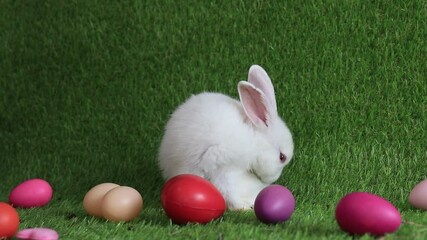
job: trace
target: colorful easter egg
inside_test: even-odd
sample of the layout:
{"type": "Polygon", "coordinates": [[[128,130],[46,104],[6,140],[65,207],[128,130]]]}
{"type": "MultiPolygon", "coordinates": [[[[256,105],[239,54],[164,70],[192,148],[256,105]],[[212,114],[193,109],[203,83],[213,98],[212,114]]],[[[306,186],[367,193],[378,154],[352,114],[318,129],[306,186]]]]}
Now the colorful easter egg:
{"type": "Polygon", "coordinates": [[[386,234],[395,232],[401,224],[402,220],[399,211],[388,201],[383,198],[373,194],[365,192],[353,192],[343,197],[339,202],[336,208],[335,216],[337,222],[341,228],[343,230],[351,234],[358,235],[368,234],[376,236],[382,236],[386,234]]]}
{"type": "Polygon", "coordinates": [[[199,176],[188,174],[183,174],[174,177],[167,181],[161,193],[161,198],[162,206],[165,212],[172,221],[177,224],[196,223],[204,224],[220,217],[224,212],[226,208],[226,204],[222,195],[216,187],[207,180],[199,176]]]}
{"type": "Polygon", "coordinates": [[[49,183],[42,179],[32,179],[25,181],[15,187],[11,192],[9,196],[9,203],[16,207],[25,208],[37,207],[41,207],[49,203],[51,199],[53,194],[53,190],[49,183]]]}
{"type": "Polygon", "coordinates": [[[59,239],[59,235],[55,230],[47,228],[27,228],[29,229],[24,229],[18,232],[15,237],[18,239],[25,240],[57,240],[59,239]]]}
{"type": "Polygon", "coordinates": [[[285,221],[289,219],[294,211],[295,207],[295,200],[290,190],[283,186],[279,185],[270,185],[263,189],[257,196],[255,200],[254,206],[254,210],[256,215],[259,220],[265,223],[277,223],[285,221]]]}
{"type": "Polygon", "coordinates": [[[0,239],[6,238],[11,238],[15,233],[18,230],[20,222],[19,220],[19,216],[15,208],[8,204],[3,202],[0,202],[0,239]]]}

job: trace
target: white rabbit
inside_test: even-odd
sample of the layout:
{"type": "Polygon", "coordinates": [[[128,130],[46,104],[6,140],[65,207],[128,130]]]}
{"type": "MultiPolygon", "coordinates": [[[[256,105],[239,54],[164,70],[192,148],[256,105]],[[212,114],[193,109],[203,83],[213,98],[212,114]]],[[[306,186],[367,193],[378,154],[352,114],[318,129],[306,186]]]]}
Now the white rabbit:
{"type": "Polygon", "coordinates": [[[278,115],[273,85],[269,77],[263,68],[257,65],[252,65],[249,70],[248,81],[239,81],[238,86],[240,102],[225,95],[217,93],[203,93],[191,96],[187,101],[177,108],[166,125],[165,132],[159,150],[159,165],[166,180],[176,175],[187,173],[198,175],[205,178],[215,185],[225,198],[229,209],[234,210],[252,208],[256,197],[261,190],[278,179],[284,166],[292,159],[294,147],[291,132],[278,115]]]}

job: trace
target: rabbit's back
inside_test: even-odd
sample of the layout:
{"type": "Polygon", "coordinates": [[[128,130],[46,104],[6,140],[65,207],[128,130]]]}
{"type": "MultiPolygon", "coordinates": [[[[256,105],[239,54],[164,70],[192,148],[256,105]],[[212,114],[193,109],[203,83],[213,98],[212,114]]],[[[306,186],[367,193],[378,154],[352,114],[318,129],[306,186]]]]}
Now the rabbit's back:
{"type": "MultiPolygon", "coordinates": [[[[224,157],[230,156],[231,152],[240,148],[242,141],[253,139],[248,135],[250,132],[246,123],[245,114],[240,102],[222,94],[216,93],[202,93],[191,97],[179,107],[172,115],[166,126],[166,130],[159,151],[159,164],[163,172],[163,176],[167,179],[173,176],[184,173],[191,173],[203,176],[202,167],[198,166],[202,157],[209,147],[214,146],[221,146],[224,150],[224,157]]],[[[227,163],[211,162],[212,167],[227,163]]]]}

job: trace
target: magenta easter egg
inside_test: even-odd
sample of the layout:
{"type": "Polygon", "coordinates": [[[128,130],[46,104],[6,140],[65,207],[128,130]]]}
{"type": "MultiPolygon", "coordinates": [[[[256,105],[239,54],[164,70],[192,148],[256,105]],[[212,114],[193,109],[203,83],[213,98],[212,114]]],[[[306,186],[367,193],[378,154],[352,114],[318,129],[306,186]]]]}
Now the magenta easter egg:
{"type": "Polygon", "coordinates": [[[382,236],[388,233],[393,233],[400,227],[402,220],[399,211],[388,201],[376,195],[365,192],[353,192],[343,197],[339,202],[336,208],[335,214],[336,220],[341,229],[349,233],[349,234],[360,235],[369,234],[375,236],[382,236]]]}
{"type": "Polygon", "coordinates": [[[169,179],[162,190],[161,197],[162,206],[165,212],[172,221],[177,224],[196,223],[204,224],[222,216],[225,210],[226,206],[225,200],[217,188],[207,180],[199,176],[188,174],[182,174],[169,179]]]}
{"type": "Polygon", "coordinates": [[[270,185],[262,190],[257,196],[255,200],[254,206],[254,210],[256,215],[259,220],[265,223],[277,223],[285,221],[289,219],[294,211],[295,207],[295,200],[290,190],[283,186],[279,185],[270,185]]]}
{"type": "Polygon", "coordinates": [[[23,208],[40,207],[48,204],[51,199],[53,194],[53,190],[49,183],[42,179],[30,179],[16,186],[11,192],[9,196],[9,202],[12,206],[23,208]]]}

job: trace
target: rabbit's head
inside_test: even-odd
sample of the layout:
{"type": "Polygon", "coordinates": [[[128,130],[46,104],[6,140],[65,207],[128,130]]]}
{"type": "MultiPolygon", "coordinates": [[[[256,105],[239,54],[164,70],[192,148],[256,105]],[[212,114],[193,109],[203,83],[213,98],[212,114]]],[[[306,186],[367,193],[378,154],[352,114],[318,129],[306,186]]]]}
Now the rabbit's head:
{"type": "Polygon", "coordinates": [[[238,90],[241,102],[247,117],[247,121],[252,125],[254,132],[256,149],[247,149],[256,155],[254,162],[250,162],[249,171],[256,175],[262,182],[269,184],[277,180],[282,172],[283,167],[289,163],[293,156],[294,146],[291,133],[287,126],[278,115],[274,89],[271,81],[268,75],[264,69],[258,65],[254,65],[249,68],[248,81],[241,81],[238,85],[238,90]]]}

